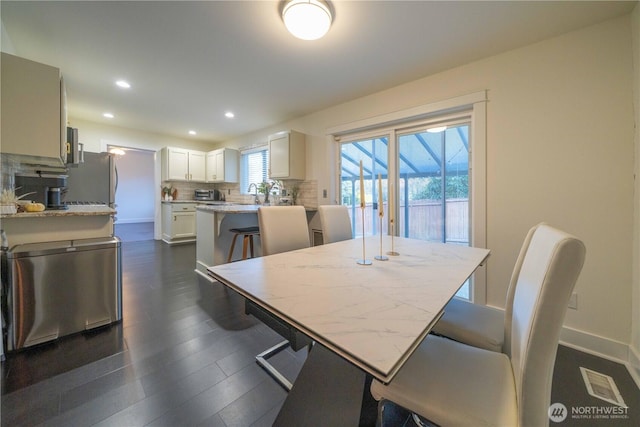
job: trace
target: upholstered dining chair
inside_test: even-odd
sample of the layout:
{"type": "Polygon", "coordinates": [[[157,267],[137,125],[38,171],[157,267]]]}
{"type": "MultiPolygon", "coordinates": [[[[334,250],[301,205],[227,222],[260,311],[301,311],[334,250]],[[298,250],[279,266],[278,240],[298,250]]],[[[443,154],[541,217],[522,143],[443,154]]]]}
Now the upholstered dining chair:
{"type": "Polygon", "coordinates": [[[391,382],[386,385],[374,380],[370,386],[374,399],[391,401],[434,423],[444,426],[476,426],[480,425],[509,426],[543,426],[549,423],[548,413],[554,364],[560,332],[570,296],[584,262],[585,246],[579,239],[547,225],[539,225],[533,234],[520,268],[510,307],[511,324],[507,329],[504,353],[489,351],[435,335],[429,335],[410,357],[391,382]]]}
{"type": "MultiPolygon", "coordinates": [[[[305,208],[301,206],[263,206],[258,209],[258,219],[262,249],[262,255],[266,256],[309,247],[310,243],[308,223],[305,208]]],[[[270,363],[268,359],[289,347],[297,351],[310,344],[311,340],[305,335],[251,301],[247,299],[245,303],[245,312],[256,317],[280,335],[286,339],[282,342],[256,356],[257,363],[264,369],[282,386],[289,391],[292,387],[292,383],[270,363]]]]}
{"type": "Polygon", "coordinates": [[[318,212],[320,217],[323,239],[323,243],[326,244],[351,239],[353,238],[351,222],[348,212],[347,206],[341,205],[322,205],[318,207],[318,212]]]}
{"type": "Polygon", "coordinates": [[[521,248],[512,273],[505,303],[506,311],[480,305],[454,298],[445,306],[444,314],[432,330],[432,333],[450,338],[463,343],[492,351],[503,352],[506,332],[510,327],[512,313],[507,309],[512,305],[516,284],[518,280],[523,261],[526,255],[531,239],[537,228],[545,223],[541,223],[531,228],[527,234],[521,248]]]}

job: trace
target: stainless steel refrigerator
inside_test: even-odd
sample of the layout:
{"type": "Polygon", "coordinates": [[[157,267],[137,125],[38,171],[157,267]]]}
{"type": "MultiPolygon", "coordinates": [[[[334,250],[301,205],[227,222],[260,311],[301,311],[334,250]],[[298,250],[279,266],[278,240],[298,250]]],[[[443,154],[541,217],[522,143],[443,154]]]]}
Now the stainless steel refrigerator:
{"type": "Polygon", "coordinates": [[[68,172],[67,189],[65,197],[65,201],[69,204],[104,204],[114,208],[115,206],[115,195],[118,183],[117,170],[114,155],[107,153],[96,153],[84,152],[84,162],[77,165],[73,165],[68,168],[68,172]]]}

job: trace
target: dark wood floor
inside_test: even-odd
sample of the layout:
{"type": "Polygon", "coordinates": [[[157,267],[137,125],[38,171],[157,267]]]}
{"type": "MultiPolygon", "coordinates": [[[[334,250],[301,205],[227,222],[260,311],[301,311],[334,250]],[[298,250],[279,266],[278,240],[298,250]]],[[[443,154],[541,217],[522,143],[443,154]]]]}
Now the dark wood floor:
{"type": "MultiPolygon", "coordinates": [[[[287,394],[253,361],[256,354],[281,340],[275,333],[244,313],[242,299],[219,284],[210,282],[194,273],[195,244],[171,246],[152,240],[123,242],[123,267],[124,319],[121,323],[92,332],[74,335],[40,347],[9,354],[2,366],[2,426],[58,425],[63,426],[171,426],[194,425],[221,426],[268,426],[272,423],[287,394]]],[[[552,400],[567,405],[607,405],[587,395],[577,367],[584,366],[613,376],[630,409],[630,419],[601,425],[640,425],[640,393],[623,366],[561,346],[558,354],[552,400]]],[[[290,379],[294,380],[306,355],[287,351],[279,355],[274,362],[290,379]]],[[[573,425],[598,425],[577,420],[573,425]]]]}

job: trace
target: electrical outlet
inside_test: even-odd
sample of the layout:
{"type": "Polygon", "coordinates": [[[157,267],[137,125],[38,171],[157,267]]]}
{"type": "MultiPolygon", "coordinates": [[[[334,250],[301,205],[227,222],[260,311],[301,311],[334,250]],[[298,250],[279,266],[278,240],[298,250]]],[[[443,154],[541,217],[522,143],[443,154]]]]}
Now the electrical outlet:
{"type": "Polygon", "coordinates": [[[577,293],[573,292],[571,296],[568,304],[568,308],[575,309],[577,310],[577,293]]]}

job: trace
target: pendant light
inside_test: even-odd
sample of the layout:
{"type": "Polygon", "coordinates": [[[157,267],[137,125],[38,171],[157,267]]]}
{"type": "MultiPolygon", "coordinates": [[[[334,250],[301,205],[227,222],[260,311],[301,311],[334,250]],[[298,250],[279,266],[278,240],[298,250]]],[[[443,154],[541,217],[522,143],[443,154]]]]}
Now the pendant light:
{"type": "Polygon", "coordinates": [[[305,40],[315,40],[324,36],[328,31],[332,22],[332,15],[327,3],[320,0],[292,0],[284,5],[282,12],[282,17],[288,31],[296,37],[305,40]]]}

